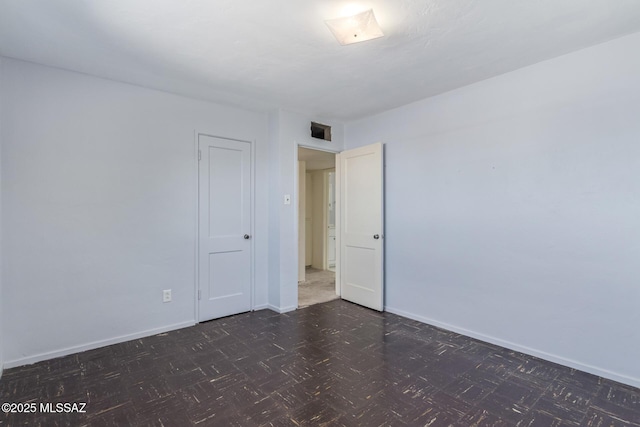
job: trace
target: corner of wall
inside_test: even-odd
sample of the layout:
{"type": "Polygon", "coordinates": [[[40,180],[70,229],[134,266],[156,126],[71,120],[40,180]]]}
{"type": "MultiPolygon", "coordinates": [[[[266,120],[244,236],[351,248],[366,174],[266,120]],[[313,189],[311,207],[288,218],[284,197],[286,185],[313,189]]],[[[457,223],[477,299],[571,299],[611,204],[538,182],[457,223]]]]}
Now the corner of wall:
{"type": "Polygon", "coordinates": [[[13,266],[2,271],[0,358],[7,369],[24,364],[157,333],[164,328],[177,328],[193,324],[195,262],[197,197],[194,148],[192,144],[194,130],[251,141],[260,155],[255,165],[260,193],[254,198],[261,214],[256,223],[256,288],[259,292],[256,305],[265,304],[268,246],[267,229],[269,154],[266,146],[266,115],[92,76],[1,57],[2,176],[2,210],[3,238],[2,263],[13,266]],[[30,246],[28,237],[17,242],[11,233],[21,234],[15,226],[13,205],[20,214],[31,212],[30,232],[48,230],[57,236],[48,240],[51,245],[46,251],[55,251],[59,257],[40,264],[37,271],[15,263],[13,242],[30,246]],[[48,156],[31,157],[29,164],[35,170],[46,167],[49,187],[30,193],[29,172],[9,167],[29,157],[28,150],[21,140],[31,140],[35,151],[44,144],[61,157],[47,163],[48,156]],[[44,282],[36,278],[41,274],[65,292],[56,293],[60,299],[40,298],[18,308],[14,302],[23,299],[20,294],[44,282]],[[76,149],[85,145],[84,135],[100,135],[94,146],[106,147],[99,174],[86,174],[84,167],[97,152],[76,149]],[[46,219],[39,208],[39,191],[62,195],[56,222],[46,219]],[[97,228],[107,235],[102,248],[111,254],[107,260],[99,256],[84,257],[83,245],[68,242],[90,242],[97,228]],[[61,266],[72,262],[79,253],[83,258],[81,269],[90,269],[100,280],[87,282],[67,279],[74,269],[61,266]],[[163,305],[159,297],[161,289],[174,288],[173,304],[163,305]],[[151,144],[157,161],[138,163],[147,144],[151,144]],[[91,290],[103,289],[107,282],[112,294],[108,305],[91,290]],[[45,321],[57,323],[58,329],[38,332],[34,325],[45,321]],[[97,187],[102,188],[99,206],[92,202],[97,187]],[[161,212],[153,221],[140,221],[150,212],[161,212]],[[14,194],[26,202],[19,209],[12,198],[14,194]],[[33,133],[47,136],[46,141],[32,137],[33,133]],[[77,318],[87,319],[90,324],[78,325],[77,318]],[[84,219],[76,221],[69,217],[76,214],[84,219]],[[111,216],[112,208],[120,213],[111,216]],[[27,337],[25,342],[14,337],[27,337]],[[73,151],[73,159],[65,156],[73,151]],[[73,302],[66,295],[75,295],[73,302]]]}
{"type": "Polygon", "coordinates": [[[279,165],[280,114],[280,110],[274,110],[268,113],[268,134],[269,162],[268,179],[269,183],[268,222],[268,285],[267,299],[269,308],[280,306],[280,253],[279,200],[278,196],[280,192],[279,165]]]}
{"type": "Polygon", "coordinates": [[[640,201],[627,195],[640,192],[640,172],[637,166],[640,100],[640,56],[627,54],[640,48],[640,33],[599,44],[347,124],[348,148],[355,148],[377,140],[385,143],[386,204],[385,231],[394,238],[386,240],[385,301],[388,311],[637,387],[640,383],[640,366],[632,355],[640,354],[640,333],[637,322],[637,282],[637,269],[634,257],[640,247],[640,225],[633,213],[640,209],[640,201]],[[429,236],[428,242],[416,242],[415,235],[429,236]]]}
{"type": "Polygon", "coordinates": [[[3,122],[3,58],[0,56],[0,378],[2,378],[4,362],[3,352],[4,342],[3,338],[4,334],[3,325],[4,325],[3,318],[4,309],[3,308],[4,303],[3,294],[2,266],[3,262],[2,253],[2,180],[2,160],[3,122]]]}

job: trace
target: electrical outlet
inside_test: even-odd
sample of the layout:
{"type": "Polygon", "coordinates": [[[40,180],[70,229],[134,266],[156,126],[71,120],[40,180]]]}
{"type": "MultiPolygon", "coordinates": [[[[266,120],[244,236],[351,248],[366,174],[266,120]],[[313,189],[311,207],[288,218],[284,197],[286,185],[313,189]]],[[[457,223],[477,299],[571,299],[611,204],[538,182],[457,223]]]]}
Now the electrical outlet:
{"type": "Polygon", "coordinates": [[[163,290],[163,303],[171,302],[172,300],[171,289],[166,289],[168,290],[163,290]]]}

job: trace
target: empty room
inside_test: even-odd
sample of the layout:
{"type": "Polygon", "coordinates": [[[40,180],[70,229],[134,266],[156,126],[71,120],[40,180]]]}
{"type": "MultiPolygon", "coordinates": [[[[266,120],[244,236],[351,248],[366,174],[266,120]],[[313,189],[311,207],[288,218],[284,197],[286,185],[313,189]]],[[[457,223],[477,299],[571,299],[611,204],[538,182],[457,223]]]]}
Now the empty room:
{"type": "Polygon", "coordinates": [[[640,427],[640,3],[636,0],[457,0],[337,1],[1,0],[0,9],[0,426],[539,426],[640,427]]]}

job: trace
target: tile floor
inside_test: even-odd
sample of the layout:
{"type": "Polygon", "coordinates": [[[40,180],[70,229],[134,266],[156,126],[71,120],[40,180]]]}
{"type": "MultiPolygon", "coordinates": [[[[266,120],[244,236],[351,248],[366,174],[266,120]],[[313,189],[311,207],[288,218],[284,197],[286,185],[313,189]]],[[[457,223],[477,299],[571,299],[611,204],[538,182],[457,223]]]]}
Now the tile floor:
{"type": "Polygon", "coordinates": [[[5,371],[0,383],[0,401],[45,403],[86,402],[86,413],[0,414],[0,425],[19,426],[323,426],[544,426],[582,426],[597,427],[640,426],[640,390],[393,315],[372,311],[338,300],[281,315],[266,310],[238,315],[163,334],[5,371]]]}

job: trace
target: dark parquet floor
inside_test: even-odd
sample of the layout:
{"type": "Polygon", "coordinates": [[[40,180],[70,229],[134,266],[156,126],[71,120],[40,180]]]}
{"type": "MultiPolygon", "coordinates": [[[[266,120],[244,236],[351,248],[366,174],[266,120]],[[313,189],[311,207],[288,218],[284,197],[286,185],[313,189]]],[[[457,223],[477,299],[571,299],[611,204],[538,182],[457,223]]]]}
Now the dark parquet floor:
{"type": "Polygon", "coordinates": [[[66,413],[0,414],[0,425],[21,426],[152,426],[432,426],[516,426],[521,427],[580,426],[599,427],[640,426],[640,390],[387,313],[378,313],[338,300],[280,315],[267,310],[228,317],[179,330],[5,371],[0,383],[0,402],[71,403],[86,402],[86,413],[66,413]]]}

